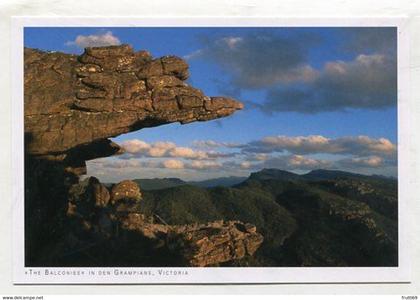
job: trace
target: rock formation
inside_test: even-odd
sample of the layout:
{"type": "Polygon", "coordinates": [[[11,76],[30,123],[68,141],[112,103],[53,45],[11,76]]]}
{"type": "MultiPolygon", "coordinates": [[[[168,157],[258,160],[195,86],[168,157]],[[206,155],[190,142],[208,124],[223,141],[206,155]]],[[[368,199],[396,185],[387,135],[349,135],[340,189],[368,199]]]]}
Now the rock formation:
{"type": "Polygon", "coordinates": [[[122,220],[122,228],[135,231],[140,232],[145,236],[149,236],[153,239],[159,238],[163,241],[162,245],[166,245],[173,251],[179,253],[188,265],[202,267],[226,262],[242,258],[248,255],[253,255],[263,241],[262,235],[257,232],[255,226],[249,223],[245,224],[239,221],[225,221],[221,220],[204,224],[174,225],[168,225],[154,224],[144,220],[144,215],[132,213],[122,220]]]}
{"type": "Polygon", "coordinates": [[[103,256],[98,254],[95,266],[108,266],[116,262],[125,265],[141,265],[145,260],[138,253],[130,257],[127,252],[140,250],[136,246],[145,249],[163,248],[174,257],[180,258],[186,266],[201,266],[212,265],[252,255],[260,245],[263,239],[253,225],[233,221],[177,226],[156,223],[153,219],[138,213],[138,207],[141,203],[141,193],[136,184],[130,181],[124,181],[109,190],[94,177],[80,182],[79,175],[86,174],[86,160],[120,154],[124,151],[109,139],[121,134],[173,122],[188,123],[196,121],[205,121],[230,115],[244,106],[232,98],[205,96],[203,92],[184,83],[189,75],[187,62],[175,56],[166,56],[155,59],[146,51],[135,52],[129,45],[107,47],[86,48],[83,54],[79,56],[55,52],[47,52],[26,48],[24,53],[25,187],[25,244],[26,266],[56,266],[81,264],[81,250],[91,247],[92,240],[97,244],[107,240],[106,246],[97,248],[98,253],[103,251],[103,256]],[[131,258],[109,261],[104,257],[109,254],[115,257],[118,253],[131,258]],[[131,250],[123,247],[125,241],[131,250]]]}
{"type": "Polygon", "coordinates": [[[244,106],[239,102],[225,97],[207,97],[199,90],[190,86],[184,82],[189,76],[187,63],[178,57],[170,56],[155,59],[146,51],[134,52],[129,45],[87,48],[80,57],[56,52],[43,52],[32,49],[25,48],[25,127],[26,149],[31,155],[42,156],[51,159],[64,160],[69,164],[104,156],[108,156],[119,151],[118,147],[106,139],[125,133],[147,127],[152,127],[173,122],[187,123],[195,121],[205,121],[230,115],[244,106]]]}
{"type": "Polygon", "coordinates": [[[262,235],[258,233],[255,226],[238,221],[217,221],[204,224],[171,225],[165,224],[153,216],[146,216],[138,211],[141,200],[141,194],[136,182],[126,180],[113,186],[110,197],[106,187],[100,183],[95,177],[90,177],[72,187],[70,191],[69,208],[66,215],[73,221],[73,227],[78,229],[87,241],[102,240],[124,236],[123,232],[137,234],[142,237],[148,239],[148,243],[154,248],[166,247],[170,252],[175,253],[185,265],[202,267],[226,262],[254,254],[263,241],[262,235]],[[105,199],[111,199],[108,203],[105,199]]]}

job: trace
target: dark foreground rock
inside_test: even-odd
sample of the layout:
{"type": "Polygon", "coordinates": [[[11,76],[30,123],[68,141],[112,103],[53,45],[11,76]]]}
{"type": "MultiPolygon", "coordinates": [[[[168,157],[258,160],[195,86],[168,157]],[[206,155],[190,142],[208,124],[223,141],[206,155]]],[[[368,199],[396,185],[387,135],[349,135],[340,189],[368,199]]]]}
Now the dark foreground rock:
{"type": "Polygon", "coordinates": [[[172,226],[155,222],[154,217],[139,214],[142,195],[136,183],[124,180],[109,190],[95,178],[91,177],[79,183],[79,176],[86,173],[86,160],[120,154],[124,151],[108,138],[139,129],[177,122],[184,124],[196,121],[205,121],[228,116],[244,106],[234,99],[223,97],[208,97],[201,91],[184,82],[189,76],[187,62],[173,55],[154,59],[147,51],[135,51],[128,45],[86,48],[83,54],[78,56],[55,52],[47,52],[26,48],[24,55],[25,177],[25,266],[205,266],[232,261],[255,253],[263,239],[254,226],[236,221],[221,221],[205,224],[194,224],[186,226],[172,226]]]}
{"type": "MultiPolygon", "coordinates": [[[[138,186],[132,181],[126,180],[113,186],[111,194],[111,201],[103,201],[110,198],[108,190],[94,176],[70,187],[67,213],[68,231],[64,240],[68,241],[61,244],[59,253],[65,252],[75,244],[102,243],[107,245],[106,251],[118,253],[124,252],[122,248],[116,249],[112,245],[118,245],[117,241],[130,245],[130,251],[146,251],[151,252],[161,249],[168,253],[173,259],[169,264],[180,266],[212,266],[253,255],[263,241],[262,235],[258,233],[255,226],[238,221],[226,221],[220,220],[204,224],[174,225],[163,224],[161,219],[155,215],[146,216],[140,211],[141,195],[138,186]]],[[[144,257],[135,255],[129,259],[133,265],[139,266],[144,262],[144,257]]],[[[73,255],[73,261],[77,262],[86,249],[81,246],[82,251],[76,251],[73,255]]],[[[96,252],[97,259],[104,255],[100,252],[96,252]]]]}

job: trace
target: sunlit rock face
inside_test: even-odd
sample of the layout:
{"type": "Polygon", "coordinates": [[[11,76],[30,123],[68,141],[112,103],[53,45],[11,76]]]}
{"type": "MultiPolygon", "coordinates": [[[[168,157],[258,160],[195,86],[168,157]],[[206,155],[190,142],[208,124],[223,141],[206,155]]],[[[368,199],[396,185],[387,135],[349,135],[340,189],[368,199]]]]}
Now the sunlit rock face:
{"type": "Polygon", "coordinates": [[[33,155],[52,155],[65,154],[71,149],[146,127],[152,127],[173,122],[187,123],[195,121],[204,121],[227,116],[244,107],[241,103],[233,99],[221,97],[208,97],[200,90],[190,86],[184,82],[189,75],[187,62],[173,55],[155,59],[146,51],[133,52],[135,51],[128,45],[94,48],[86,48],[81,57],[57,52],[43,52],[33,49],[25,48],[25,131],[27,152],[33,155]]]}

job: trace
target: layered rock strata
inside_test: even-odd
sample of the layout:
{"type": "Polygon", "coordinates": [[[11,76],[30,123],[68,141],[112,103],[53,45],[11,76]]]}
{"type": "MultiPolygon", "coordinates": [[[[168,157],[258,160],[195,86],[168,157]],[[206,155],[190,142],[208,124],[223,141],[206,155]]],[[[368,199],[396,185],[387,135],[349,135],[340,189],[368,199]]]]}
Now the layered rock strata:
{"type": "Polygon", "coordinates": [[[69,150],[132,131],[174,122],[187,123],[195,121],[205,121],[230,115],[243,106],[239,101],[223,97],[208,97],[200,90],[192,87],[185,82],[189,75],[187,62],[177,57],[169,56],[155,59],[146,51],[135,52],[129,45],[94,48],[87,48],[81,57],[57,52],[44,52],[32,49],[25,49],[25,134],[27,138],[27,151],[34,156],[55,155],[60,158],[66,156],[69,150]]]}

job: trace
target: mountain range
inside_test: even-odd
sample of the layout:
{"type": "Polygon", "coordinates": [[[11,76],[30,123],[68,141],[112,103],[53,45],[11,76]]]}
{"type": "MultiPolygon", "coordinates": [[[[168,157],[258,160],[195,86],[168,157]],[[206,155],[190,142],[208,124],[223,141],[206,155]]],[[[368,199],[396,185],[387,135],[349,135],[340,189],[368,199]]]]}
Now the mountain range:
{"type": "Polygon", "coordinates": [[[200,182],[186,182],[176,178],[136,180],[143,191],[142,212],[147,215],[156,215],[167,224],[180,224],[203,223],[220,219],[229,220],[237,220],[254,224],[264,237],[264,243],[254,256],[231,263],[227,266],[396,266],[398,262],[398,233],[397,220],[398,212],[397,189],[397,179],[378,176],[370,176],[334,170],[315,170],[303,175],[276,169],[265,169],[251,174],[248,178],[233,177],[221,178],[200,182]]]}
{"type": "Polygon", "coordinates": [[[178,178],[164,178],[142,179],[133,179],[139,186],[143,190],[158,190],[173,187],[186,185],[190,185],[202,187],[207,188],[219,186],[228,187],[238,184],[246,180],[248,177],[242,177],[231,176],[227,177],[223,177],[211,179],[200,181],[184,181],[178,178]]]}

